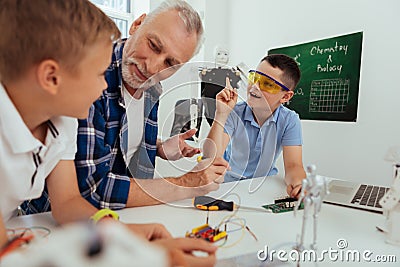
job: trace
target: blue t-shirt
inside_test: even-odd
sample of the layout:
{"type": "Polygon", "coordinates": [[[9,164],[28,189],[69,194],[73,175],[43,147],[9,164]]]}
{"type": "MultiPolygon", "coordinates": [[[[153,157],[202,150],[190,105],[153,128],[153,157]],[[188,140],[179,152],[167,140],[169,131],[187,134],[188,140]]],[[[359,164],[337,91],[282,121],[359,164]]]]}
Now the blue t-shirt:
{"type": "Polygon", "coordinates": [[[260,127],[254,118],[251,108],[244,102],[239,102],[230,114],[225,125],[225,131],[230,137],[230,141],[224,154],[224,158],[229,162],[231,169],[225,176],[225,182],[235,181],[239,179],[276,175],[279,172],[275,165],[277,159],[281,152],[283,146],[297,146],[302,145],[302,136],[301,123],[297,113],[281,105],[275,111],[271,117],[266,120],[264,124],[260,127]]]}

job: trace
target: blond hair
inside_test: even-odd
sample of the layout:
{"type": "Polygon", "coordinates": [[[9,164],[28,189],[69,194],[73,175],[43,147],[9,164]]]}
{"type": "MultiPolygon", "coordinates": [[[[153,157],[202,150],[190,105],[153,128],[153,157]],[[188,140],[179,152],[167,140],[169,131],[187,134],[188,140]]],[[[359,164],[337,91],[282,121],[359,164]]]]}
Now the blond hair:
{"type": "Polygon", "coordinates": [[[114,22],[93,4],[86,0],[68,0],[64,1],[58,0],[0,0],[0,23],[1,27],[0,42],[0,78],[2,82],[17,79],[33,66],[47,59],[53,59],[68,70],[73,70],[84,55],[87,48],[99,41],[107,40],[114,41],[120,39],[120,33],[114,22]]]}

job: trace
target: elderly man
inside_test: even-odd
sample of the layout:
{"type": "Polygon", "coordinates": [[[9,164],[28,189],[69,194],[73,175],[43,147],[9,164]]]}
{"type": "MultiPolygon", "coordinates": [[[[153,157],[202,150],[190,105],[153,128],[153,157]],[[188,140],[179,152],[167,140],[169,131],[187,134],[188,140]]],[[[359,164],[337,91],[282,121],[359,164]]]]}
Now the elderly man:
{"type": "Polygon", "coordinates": [[[190,172],[180,177],[160,179],[142,179],[153,178],[156,154],[164,159],[177,159],[183,156],[192,156],[200,151],[187,145],[184,140],[193,135],[195,130],[171,138],[164,143],[157,139],[157,123],[158,103],[161,92],[160,80],[170,77],[180,65],[187,62],[198,50],[201,44],[203,29],[199,15],[185,1],[166,1],[148,15],[144,14],[134,21],[129,32],[131,37],[114,47],[112,63],[106,73],[108,87],[100,99],[95,102],[91,108],[88,118],[79,122],[78,137],[78,150],[75,161],[81,193],[90,202],[97,207],[117,209],[127,207],[150,205],[201,195],[216,190],[228,165],[222,158],[203,162],[190,172]],[[148,79],[155,75],[157,79],[148,79]]]}
{"type": "MultiPolygon", "coordinates": [[[[156,155],[164,159],[175,160],[183,156],[191,157],[200,151],[187,145],[184,141],[195,133],[194,129],[182,134],[172,137],[164,142],[157,139],[157,128],[159,98],[162,91],[159,81],[170,77],[183,64],[196,54],[202,42],[203,29],[199,14],[183,0],[167,0],[149,14],[143,14],[133,22],[129,31],[130,37],[114,45],[112,61],[105,74],[108,87],[90,109],[88,119],[79,120],[77,144],[78,148],[75,159],[79,188],[82,194],[94,207],[117,209],[128,207],[151,205],[203,195],[218,188],[229,164],[222,158],[204,160],[191,171],[179,177],[170,177],[162,179],[153,179],[156,155]]],[[[45,194],[42,198],[30,201],[24,209],[29,213],[48,210],[49,204],[48,198],[45,194]]]]}

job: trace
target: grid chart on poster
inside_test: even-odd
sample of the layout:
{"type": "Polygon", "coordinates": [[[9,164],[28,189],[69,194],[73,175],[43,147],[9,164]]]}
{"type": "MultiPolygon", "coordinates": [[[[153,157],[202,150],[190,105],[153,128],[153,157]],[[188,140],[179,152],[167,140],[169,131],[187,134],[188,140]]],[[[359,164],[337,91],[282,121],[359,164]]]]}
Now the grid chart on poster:
{"type": "Polygon", "coordinates": [[[312,81],[311,85],[309,107],[309,112],[334,113],[345,113],[349,98],[350,80],[336,79],[324,79],[322,80],[316,80],[312,81]]]}

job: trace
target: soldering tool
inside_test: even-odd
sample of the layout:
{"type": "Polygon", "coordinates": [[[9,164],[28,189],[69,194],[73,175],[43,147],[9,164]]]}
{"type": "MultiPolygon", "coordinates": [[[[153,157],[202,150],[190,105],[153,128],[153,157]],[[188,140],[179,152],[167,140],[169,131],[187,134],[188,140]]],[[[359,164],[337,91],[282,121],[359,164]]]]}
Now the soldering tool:
{"type": "Polygon", "coordinates": [[[194,198],[194,203],[193,201],[194,206],[198,209],[210,211],[224,210],[231,211],[236,210],[240,208],[240,209],[263,212],[271,212],[270,210],[262,208],[263,207],[248,207],[236,205],[233,201],[226,201],[218,199],[213,198],[208,196],[199,196],[194,198]]]}
{"type": "MultiPolygon", "coordinates": [[[[206,226],[207,224],[208,226],[209,211],[226,210],[231,211],[236,210],[240,207],[242,209],[246,209],[254,211],[271,212],[271,210],[269,210],[262,208],[245,207],[237,205],[232,201],[225,201],[217,199],[207,196],[200,196],[194,198],[194,206],[199,209],[203,210],[207,210],[206,226]]],[[[243,226],[253,237],[257,242],[258,240],[256,236],[253,232],[252,232],[248,226],[244,224],[243,226]]],[[[226,226],[225,224],[225,229],[224,234],[226,231],[226,226]]],[[[230,218],[233,216],[231,214],[230,218]]]]}

